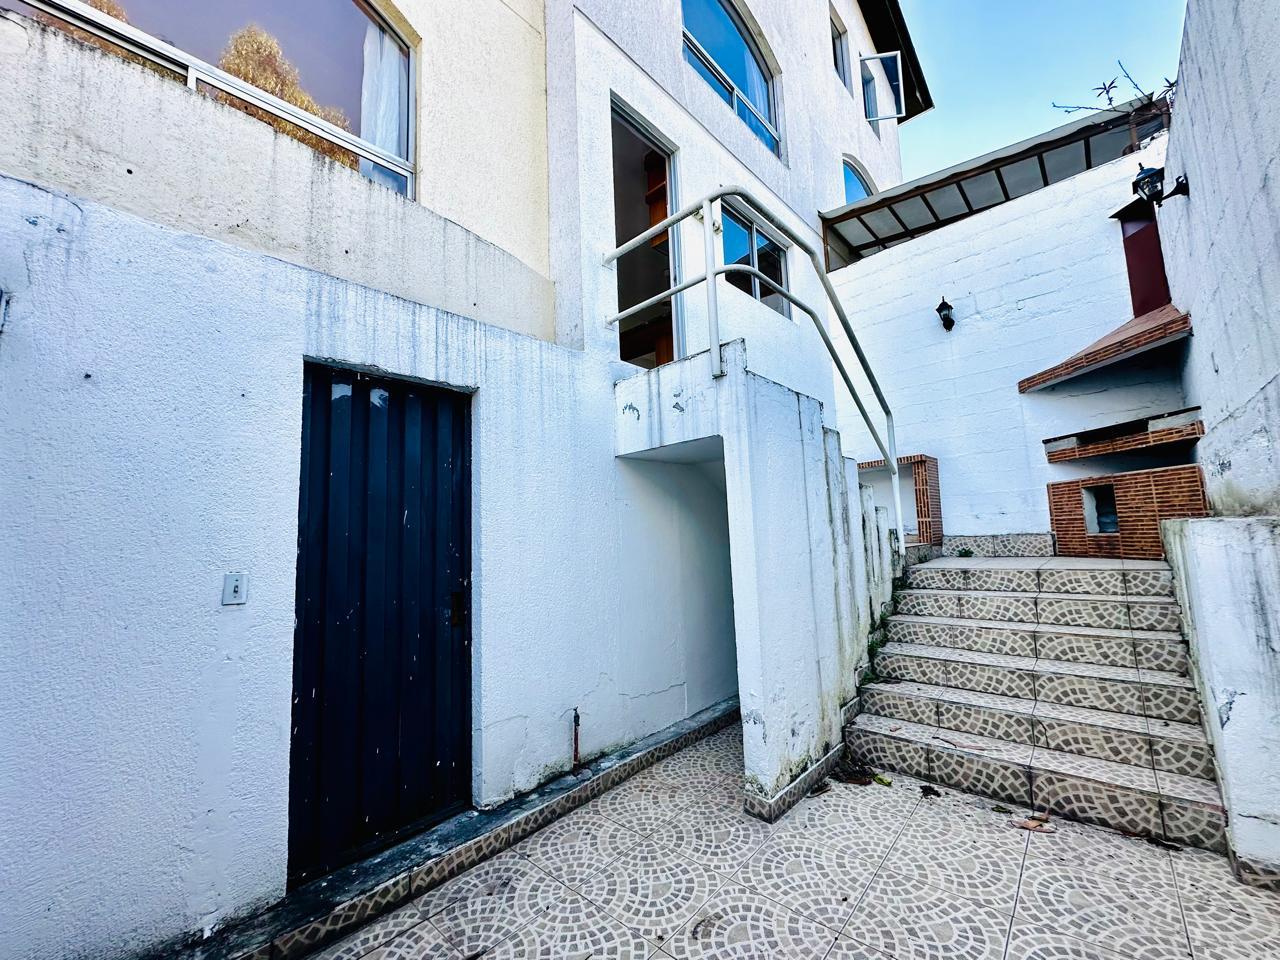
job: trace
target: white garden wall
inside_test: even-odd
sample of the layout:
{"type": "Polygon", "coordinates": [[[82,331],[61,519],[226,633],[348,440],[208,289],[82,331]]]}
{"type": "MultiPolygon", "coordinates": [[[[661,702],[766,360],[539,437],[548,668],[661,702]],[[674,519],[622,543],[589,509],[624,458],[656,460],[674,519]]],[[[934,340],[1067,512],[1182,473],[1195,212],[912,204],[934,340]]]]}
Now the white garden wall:
{"type": "MultiPolygon", "coordinates": [[[[895,415],[899,453],[924,453],[938,458],[944,530],[953,535],[1049,531],[1047,482],[1088,474],[1091,466],[1049,465],[1043,451],[1043,439],[1184,406],[1178,371],[1139,363],[1092,375],[1029,395],[1018,394],[1017,381],[1063,360],[1133,317],[1119,223],[1108,217],[1132,198],[1131,185],[1138,163],[1161,165],[1165,140],[1158,140],[1137,156],[1120,159],[867,258],[839,271],[833,280],[895,415]],[[945,332],[934,309],[944,297],[955,307],[956,327],[945,332]]],[[[880,456],[852,406],[841,399],[840,425],[850,454],[867,461],[880,456]]]]}

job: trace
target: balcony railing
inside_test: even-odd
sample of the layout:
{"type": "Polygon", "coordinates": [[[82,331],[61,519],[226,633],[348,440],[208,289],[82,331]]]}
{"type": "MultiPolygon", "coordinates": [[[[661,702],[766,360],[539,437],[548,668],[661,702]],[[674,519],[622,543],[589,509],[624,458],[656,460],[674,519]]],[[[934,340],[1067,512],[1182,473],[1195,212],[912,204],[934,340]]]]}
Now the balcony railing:
{"type": "Polygon", "coordinates": [[[708,338],[712,376],[718,378],[724,375],[719,346],[718,277],[732,273],[741,273],[752,277],[810,317],[830,357],[890,471],[892,484],[893,527],[897,536],[896,550],[901,550],[904,543],[901,500],[893,414],[815,248],[776,216],[748,190],[739,186],[724,186],[705,195],[608,253],[603,262],[607,266],[692,216],[701,214],[706,271],[614,315],[607,323],[615,324],[706,282],[708,338]],[[884,417],[885,429],[883,438],[858,392],[818,312],[758,269],[742,264],[715,265],[717,261],[714,225],[717,221],[721,200],[733,197],[807,255],[871,388],[884,417]]]}

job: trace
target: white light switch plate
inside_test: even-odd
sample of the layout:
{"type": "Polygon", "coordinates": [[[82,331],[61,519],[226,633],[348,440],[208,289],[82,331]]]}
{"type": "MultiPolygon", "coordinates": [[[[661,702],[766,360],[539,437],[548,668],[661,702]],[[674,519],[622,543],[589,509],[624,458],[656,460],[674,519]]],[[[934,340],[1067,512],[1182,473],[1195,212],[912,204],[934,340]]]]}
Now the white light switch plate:
{"type": "Polygon", "coordinates": [[[222,598],[222,605],[235,605],[247,603],[247,574],[239,573],[229,573],[224,575],[222,598]]]}

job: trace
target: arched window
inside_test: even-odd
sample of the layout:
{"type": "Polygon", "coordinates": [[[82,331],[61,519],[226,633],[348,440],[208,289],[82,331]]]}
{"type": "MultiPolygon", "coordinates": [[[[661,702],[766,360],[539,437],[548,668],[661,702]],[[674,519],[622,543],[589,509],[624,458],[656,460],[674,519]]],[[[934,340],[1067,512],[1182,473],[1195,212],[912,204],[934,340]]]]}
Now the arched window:
{"type": "Polygon", "coordinates": [[[846,204],[851,203],[869,196],[874,192],[867,180],[855,167],[852,162],[846,159],[843,164],[845,199],[846,204]]]}
{"type": "Polygon", "coordinates": [[[740,16],[728,0],[682,0],[685,57],[723,99],[733,107],[740,117],[773,152],[779,152],[780,137],[777,131],[770,72],[763,56],[754,42],[740,16]]]}

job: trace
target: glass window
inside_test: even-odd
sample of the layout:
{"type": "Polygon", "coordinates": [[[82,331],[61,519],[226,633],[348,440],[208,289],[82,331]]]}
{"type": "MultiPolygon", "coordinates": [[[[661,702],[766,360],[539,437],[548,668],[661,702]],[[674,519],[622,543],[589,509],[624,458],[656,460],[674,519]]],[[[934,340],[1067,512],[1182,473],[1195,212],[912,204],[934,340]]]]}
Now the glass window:
{"type": "Polygon", "coordinates": [[[870,55],[859,58],[866,119],[873,122],[890,119],[899,119],[905,116],[901,77],[901,54],[895,51],[890,53],[870,55]]]}
{"type": "Polygon", "coordinates": [[[847,159],[843,164],[845,200],[846,205],[869,196],[874,192],[863,177],[847,159]]]}
{"type": "MultiPolygon", "coordinates": [[[[726,206],[722,210],[723,232],[723,255],[725,264],[740,264],[755,268],[781,287],[786,289],[786,250],[749,219],[726,206]]],[[[785,316],[791,315],[788,301],[751,275],[732,272],[726,275],[729,283],[785,316]]]]}
{"type": "Polygon", "coordinates": [[[832,48],[835,72],[847,87],[849,82],[847,36],[836,21],[832,18],[831,25],[832,48]]]}
{"type": "MultiPolygon", "coordinates": [[[[359,138],[393,156],[409,161],[409,49],[364,0],[219,0],[215,3],[192,0],[91,0],[94,7],[359,138]]],[[[342,145],[316,135],[263,108],[203,83],[202,91],[262,120],[340,162],[404,194],[409,188],[405,174],[364,159],[342,145]]],[[[16,0],[6,0],[25,14],[70,30],[77,38],[90,36],[16,0]]]]}
{"type": "Polygon", "coordinates": [[[744,24],[726,0],[682,0],[685,57],[727,103],[731,104],[740,117],[772,151],[778,152],[779,140],[775,125],[770,75],[762,57],[750,38],[744,24]]]}

